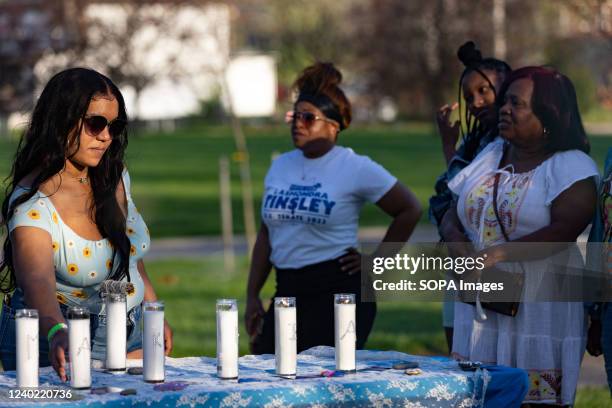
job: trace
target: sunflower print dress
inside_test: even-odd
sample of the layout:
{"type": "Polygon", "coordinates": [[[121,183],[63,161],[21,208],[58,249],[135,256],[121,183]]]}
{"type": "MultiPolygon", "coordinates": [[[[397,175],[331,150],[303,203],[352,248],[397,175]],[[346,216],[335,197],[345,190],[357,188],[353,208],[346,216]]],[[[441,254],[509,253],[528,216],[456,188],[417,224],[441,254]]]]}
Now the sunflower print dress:
{"type": "MultiPolygon", "coordinates": [[[[8,224],[10,232],[19,227],[33,227],[42,229],[49,233],[53,254],[56,282],[56,296],[59,303],[69,307],[76,306],[87,307],[93,315],[103,313],[103,304],[99,296],[100,284],[111,276],[119,262],[117,257],[113,258],[113,247],[109,239],[93,240],[84,239],[74,232],[63,220],[49,197],[38,191],[29,200],[17,206],[8,224]]],[[[130,241],[129,276],[136,289],[126,297],[128,311],[141,304],[144,296],[144,283],[137,269],[137,262],[149,251],[150,241],[149,230],[131,198],[129,173],[125,169],[122,175],[127,201],[126,233],[130,241]]],[[[28,191],[25,187],[17,187],[11,197],[11,201],[28,191]]]]}

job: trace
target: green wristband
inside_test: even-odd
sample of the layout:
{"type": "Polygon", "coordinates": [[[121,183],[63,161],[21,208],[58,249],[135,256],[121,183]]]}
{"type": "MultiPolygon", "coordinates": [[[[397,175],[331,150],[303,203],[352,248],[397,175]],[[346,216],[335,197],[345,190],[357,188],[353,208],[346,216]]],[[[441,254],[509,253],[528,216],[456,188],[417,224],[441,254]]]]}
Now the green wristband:
{"type": "Polygon", "coordinates": [[[53,337],[59,330],[66,329],[68,328],[67,324],[65,323],[60,322],[60,323],[55,324],[49,331],[47,335],[48,342],[50,343],[53,337]]]}

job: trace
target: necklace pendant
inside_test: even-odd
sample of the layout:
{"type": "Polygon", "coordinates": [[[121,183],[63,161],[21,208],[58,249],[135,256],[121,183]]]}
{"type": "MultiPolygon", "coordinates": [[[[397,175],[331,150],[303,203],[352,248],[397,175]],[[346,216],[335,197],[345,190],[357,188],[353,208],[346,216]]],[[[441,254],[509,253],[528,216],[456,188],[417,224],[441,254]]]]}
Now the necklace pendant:
{"type": "Polygon", "coordinates": [[[77,177],[77,181],[82,184],[87,184],[89,183],[88,178],[89,177],[77,177]]]}

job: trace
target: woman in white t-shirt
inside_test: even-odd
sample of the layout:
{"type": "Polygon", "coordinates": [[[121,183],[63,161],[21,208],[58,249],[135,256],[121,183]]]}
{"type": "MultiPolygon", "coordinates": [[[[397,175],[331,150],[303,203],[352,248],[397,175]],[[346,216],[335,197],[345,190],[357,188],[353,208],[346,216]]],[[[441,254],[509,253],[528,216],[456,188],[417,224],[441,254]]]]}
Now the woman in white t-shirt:
{"type": "MultiPolygon", "coordinates": [[[[477,250],[487,249],[487,266],[510,267],[507,261],[516,260],[505,242],[574,242],[591,220],[595,209],[597,166],[588,155],[589,145],[580,117],[573,85],[567,77],[551,69],[536,67],[525,67],[511,73],[500,91],[499,138],[489,144],[470,165],[455,176],[449,183],[449,187],[458,197],[456,204],[444,217],[442,231],[446,242],[472,242],[477,250]]],[[[457,302],[455,308],[453,354],[459,358],[524,368],[528,373],[530,382],[525,402],[547,405],[573,405],[581,360],[585,347],[585,318],[582,302],[548,302],[531,300],[520,304],[514,317],[486,309],[482,311],[470,304],[457,302]]],[[[551,282],[546,259],[521,261],[524,272],[523,299],[544,281],[551,282]]]]}
{"type": "Polygon", "coordinates": [[[273,304],[265,313],[259,294],[273,266],[276,270],[276,295],[297,297],[297,331],[298,351],[319,345],[334,345],[334,327],[333,294],[338,293],[353,293],[357,295],[357,347],[362,349],[374,322],[376,304],[361,302],[361,255],[356,251],[359,213],[364,203],[373,202],[393,218],[383,241],[390,242],[406,242],[421,214],[420,206],[414,195],[381,166],[365,156],[356,155],[351,149],[336,145],[339,132],[347,128],[351,120],[351,109],[349,101],[338,86],[342,78],[340,73],[331,63],[318,63],[305,69],[294,85],[299,94],[291,116],[291,133],[296,149],[281,155],[274,161],[265,179],[265,191],[262,204],[262,223],[253,252],[248,284],[245,323],[250,336],[252,353],[274,353],[274,323],[273,304]]]}

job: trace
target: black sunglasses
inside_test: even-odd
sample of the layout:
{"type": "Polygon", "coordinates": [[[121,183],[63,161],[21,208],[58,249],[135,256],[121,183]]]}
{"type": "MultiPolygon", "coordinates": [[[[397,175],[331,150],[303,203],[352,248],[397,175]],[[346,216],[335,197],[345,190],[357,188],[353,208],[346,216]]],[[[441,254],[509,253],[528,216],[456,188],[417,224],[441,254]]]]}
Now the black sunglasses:
{"type": "Polygon", "coordinates": [[[97,136],[108,126],[109,133],[112,138],[115,138],[121,135],[124,131],[127,125],[127,121],[117,118],[110,122],[103,116],[99,115],[95,115],[91,116],[86,116],[83,120],[87,132],[93,136],[97,136]]]}

